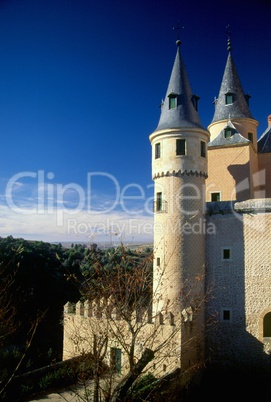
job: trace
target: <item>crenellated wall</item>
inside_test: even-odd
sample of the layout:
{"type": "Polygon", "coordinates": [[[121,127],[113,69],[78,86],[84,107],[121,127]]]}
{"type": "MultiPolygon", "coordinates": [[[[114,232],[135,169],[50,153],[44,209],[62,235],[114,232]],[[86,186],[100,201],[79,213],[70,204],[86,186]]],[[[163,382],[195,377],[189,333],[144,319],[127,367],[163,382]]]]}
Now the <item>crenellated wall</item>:
{"type": "MultiPolygon", "coordinates": [[[[84,303],[80,302],[73,304],[69,302],[65,305],[64,312],[64,335],[63,360],[77,356],[83,353],[94,352],[94,338],[99,339],[100,345],[106,339],[108,343],[104,347],[106,348],[105,361],[109,367],[112,365],[112,349],[118,349],[121,354],[121,366],[120,375],[126,374],[129,370],[129,352],[132,342],[132,332],[129,326],[132,325],[134,330],[138,331],[135,344],[135,360],[137,361],[141,356],[144,350],[148,348],[155,352],[155,356],[146,369],[157,376],[162,376],[181,366],[181,352],[180,348],[181,342],[181,333],[180,329],[185,332],[190,333],[195,324],[195,316],[191,306],[183,310],[179,317],[174,316],[170,311],[164,314],[160,313],[155,317],[151,318],[151,309],[146,309],[139,314],[135,312],[131,318],[131,322],[120,319],[120,315],[114,308],[108,314],[108,302],[105,300],[96,300],[91,302],[87,301],[84,303]]],[[[189,378],[195,367],[183,367],[184,373],[183,378],[189,378]]],[[[188,347],[185,352],[188,358],[191,353],[196,353],[192,346],[190,351],[188,347]]]]}

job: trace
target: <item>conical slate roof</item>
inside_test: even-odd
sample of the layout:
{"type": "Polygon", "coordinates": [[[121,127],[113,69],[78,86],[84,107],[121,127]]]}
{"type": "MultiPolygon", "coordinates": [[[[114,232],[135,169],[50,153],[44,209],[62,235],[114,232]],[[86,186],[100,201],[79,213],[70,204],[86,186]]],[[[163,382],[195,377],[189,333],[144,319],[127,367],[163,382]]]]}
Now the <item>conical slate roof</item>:
{"type": "Polygon", "coordinates": [[[244,94],[240,80],[231,53],[231,46],[228,41],[228,48],[229,52],[220,89],[219,95],[215,102],[215,112],[213,118],[212,123],[218,121],[230,118],[230,119],[237,118],[253,118],[249,109],[248,102],[248,97],[244,94]],[[232,103],[226,104],[226,94],[232,95],[232,103]]]}
{"type": "Polygon", "coordinates": [[[269,116],[268,117],[268,123],[269,123],[267,128],[258,140],[257,145],[258,143],[258,152],[261,153],[270,153],[271,151],[271,115],[269,116]]]}
{"type": "Polygon", "coordinates": [[[165,98],[161,106],[161,113],[158,125],[155,131],[159,130],[177,128],[186,128],[190,127],[203,128],[199,116],[197,109],[197,102],[199,98],[193,94],[190,85],[184,64],[180,52],[180,45],[181,43],[178,39],[177,43],[178,47],[170,79],[165,98]],[[176,103],[176,107],[170,107],[170,98],[175,98],[176,103]]]}

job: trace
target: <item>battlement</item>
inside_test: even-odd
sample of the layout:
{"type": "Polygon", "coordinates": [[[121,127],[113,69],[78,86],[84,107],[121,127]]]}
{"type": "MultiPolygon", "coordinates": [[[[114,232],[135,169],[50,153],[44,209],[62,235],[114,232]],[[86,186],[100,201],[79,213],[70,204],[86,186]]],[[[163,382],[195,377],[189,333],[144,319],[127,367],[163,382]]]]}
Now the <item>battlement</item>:
{"type": "Polygon", "coordinates": [[[206,213],[210,215],[217,214],[230,214],[234,212],[245,213],[266,213],[271,212],[271,198],[259,198],[255,199],[250,199],[243,201],[238,202],[236,201],[228,201],[206,202],[206,213]]]}
{"type": "MultiPolygon", "coordinates": [[[[104,319],[119,320],[119,321],[123,320],[123,313],[116,307],[114,305],[110,299],[103,298],[84,302],[78,301],[77,303],[67,302],[64,307],[64,316],[72,316],[86,318],[94,318],[102,320],[104,319]]],[[[191,322],[193,318],[193,310],[191,306],[183,310],[181,314],[178,317],[169,311],[165,313],[160,312],[153,314],[151,305],[136,311],[132,315],[134,320],[139,323],[144,323],[167,326],[175,326],[180,323],[191,322]]]]}
{"type": "Polygon", "coordinates": [[[239,212],[248,213],[264,213],[271,212],[271,198],[259,198],[257,199],[251,199],[239,202],[236,202],[234,206],[235,211],[239,212]]]}

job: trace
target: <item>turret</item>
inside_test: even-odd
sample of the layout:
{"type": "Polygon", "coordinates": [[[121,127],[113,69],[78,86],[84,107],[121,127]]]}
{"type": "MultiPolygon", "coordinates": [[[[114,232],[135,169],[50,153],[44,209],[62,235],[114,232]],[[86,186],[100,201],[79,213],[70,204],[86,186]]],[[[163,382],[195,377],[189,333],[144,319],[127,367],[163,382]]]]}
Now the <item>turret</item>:
{"type": "MultiPolygon", "coordinates": [[[[203,348],[203,340],[198,334],[203,329],[204,321],[203,305],[204,291],[205,243],[204,205],[205,201],[205,179],[207,175],[207,146],[209,139],[209,132],[202,126],[198,112],[198,101],[199,97],[193,94],[181,55],[180,48],[181,42],[177,40],[177,52],[165,97],[161,107],[161,115],[157,128],[150,136],[152,148],[152,176],[155,184],[154,189],[154,248],[153,311],[154,315],[163,314],[171,314],[171,322],[183,319],[183,314],[188,311],[193,315],[193,330],[189,333],[200,346],[197,350],[203,348]]],[[[182,364],[187,366],[201,357],[196,354],[196,344],[193,352],[187,353],[185,359],[183,353],[188,349],[188,343],[184,349],[181,345],[182,364]]],[[[187,342],[187,332],[180,333],[181,344],[187,342]]]]}
{"type": "Polygon", "coordinates": [[[271,114],[267,118],[267,128],[260,137],[257,143],[258,153],[259,166],[259,170],[261,173],[263,178],[261,184],[261,188],[262,196],[267,198],[271,198],[271,141],[271,114]]]}
{"type": "Polygon", "coordinates": [[[267,119],[267,128],[264,132],[260,137],[257,143],[258,147],[258,152],[261,153],[271,153],[271,115],[269,115],[267,119]]]}
{"type": "Polygon", "coordinates": [[[221,131],[227,123],[229,119],[240,134],[251,141],[256,145],[257,139],[257,127],[259,123],[252,116],[249,107],[249,103],[250,95],[244,93],[232,55],[232,48],[230,38],[228,38],[228,47],[227,45],[228,55],[227,60],[221,84],[218,98],[214,100],[215,110],[214,115],[211,123],[208,127],[211,135],[211,141],[218,136],[221,131]]]}
{"type": "Polygon", "coordinates": [[[232,51],[230,39],[228,37],[228,55],[218,97],[215,101],[215,112],[211,123],[208,127],[211,136],[208,146],[208,179],[206,183],[207,192],[206,201],[239,201],[259,196],[258,191],[257,175],[258,170],[257,147],[257,130],[258,122],[253,118],[249,108],[249,100],[250,96],[244,93],[232,55],[232,51]]]}

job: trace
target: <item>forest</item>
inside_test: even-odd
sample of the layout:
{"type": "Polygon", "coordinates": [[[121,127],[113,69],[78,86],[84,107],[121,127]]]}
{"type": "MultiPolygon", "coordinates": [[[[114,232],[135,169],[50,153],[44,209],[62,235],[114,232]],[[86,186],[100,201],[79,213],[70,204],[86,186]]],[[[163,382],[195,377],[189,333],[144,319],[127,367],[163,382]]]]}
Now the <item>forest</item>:
{"type": "Polygon", "coordinates": [[[140,261],[146,261],[150,271],[152,264],[151,259],[152,253],[150,248],[135,250],[126,249],[121,245],[115,248],[100,249],[97,245],[73,244],[69,247],[64,247],[60,244],[55,244],[39,241],[30,241],[10,236],[5,238],[0,238],[0,351],[0,380],[2,385],[8,383],[10,378],[62,361],[63,337],[63,307],[68,302],[76,303],[84,297],[84,288],[87,282],[87,278],[91,278],[92,287],[91,292],[94,298],[101,283],[99,278],[109,278],[113,280],[117,267],[128,272],[140,266],[140,261]]]}

